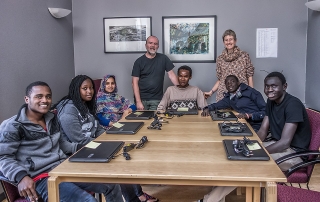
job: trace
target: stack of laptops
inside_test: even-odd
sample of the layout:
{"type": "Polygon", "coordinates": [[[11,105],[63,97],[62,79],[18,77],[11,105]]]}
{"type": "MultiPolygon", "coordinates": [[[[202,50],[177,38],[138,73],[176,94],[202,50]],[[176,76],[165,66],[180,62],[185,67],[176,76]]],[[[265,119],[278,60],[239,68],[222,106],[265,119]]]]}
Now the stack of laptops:
{"type": "Polygon", "coordinates": [[[144,124],[144,122],[116,122],[118,123],[114,123],[112,127],[108,130],[105,132],[108,134],[136,134],[144,124]]]}
{"type": "Polygon", "coordinates": [[[91,162],[89,163],[96,162],[110,162],[114,155],[118,153],[124,144],[124,142],[120,141],[116,141],[96,142],[92,141],[82,148],[68,159],[71,162],[91,162]]]}
{"type": "Polygon", "coordinates": [[[211,117],[213,121],[234,121],[238,120],[238,119],[232,111],[223,111],[225,112],[217,111],[209,111],[211,117]]]}
{"type": "Polygon", "coordinates": [[[150,119],[154,116],[155,112],[153,111],[136,111],[132,113],[125,117],[125,119],[130,120],[146,120],[150,119]]]}

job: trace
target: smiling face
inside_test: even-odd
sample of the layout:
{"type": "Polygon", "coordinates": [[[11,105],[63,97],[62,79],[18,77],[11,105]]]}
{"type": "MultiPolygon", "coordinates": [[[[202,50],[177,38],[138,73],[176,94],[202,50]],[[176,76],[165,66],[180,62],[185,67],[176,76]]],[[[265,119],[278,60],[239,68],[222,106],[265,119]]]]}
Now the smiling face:
{"type": "Polygon", "coordinates": [[[184,69],[180,69],[178,73],[178,77],[179,87],[184,88],[188,86],[189,85],[189,81],[191,78],[190,73],[189,71],[184,69]]]}
{"type": "Polygon", "coordinates": [[[105,91],[109,93],[115,92],[114,91],[116,86],[115,81],[113,77],[111,77],[107,79],[105,83],[105,91]]]}
{"type": "Polygon", "coordinates": [[[228,77],[227,79],[226,77],[225,83],[226,89],[227,89],[229,93],[235,93],[239,87],[240,83],[241,82],[237,81],[237,79],[233,77],[228,77]]]}
{"type": "Polygon", "coordinates": [[[287,83],[283,84],[282,84],[281,80],[277,77],[267,77],[264,82],[264,91],[269,100],[275,101],[278,104],[280,104],[284,98],[286,89],[287,87],[287,83]]]}
{"type": "Polygon", "coordinates": [[[86,102],[89,101],[91,101],[93,97],[94,91],[93,85],[90,79],[85,79],[87,80],[83,81],[80,87],[80,91],[81,99],[86,102]]]}
{"type": "Polygon", "coordinates": [[[229,52],[229,50],[233,50],[233,49],[236,45],[236,41],[233,36],[229,35],[227,35],[226,37],[225,35],[223,42],[225,47],[229,52]]]}
{"type": "Polygon", "coordinates": [[[155,57],[156,54],[159,47],[159,42],[157,38],[153,36],[150,36],[147,40],[145,45],[147,52],[147,58],[148,56],[151,57],[155,57]]]}
{"type": "Polygon", "coordinates": [[[52,103],[52,96],[50,88],[47,86],[33,86],[31,92],[28,96],[25,96],[25,103],[28,104],[28,111],[32,113],[33,114],[43,115],[47,113],[48,113],[52,103]]]}

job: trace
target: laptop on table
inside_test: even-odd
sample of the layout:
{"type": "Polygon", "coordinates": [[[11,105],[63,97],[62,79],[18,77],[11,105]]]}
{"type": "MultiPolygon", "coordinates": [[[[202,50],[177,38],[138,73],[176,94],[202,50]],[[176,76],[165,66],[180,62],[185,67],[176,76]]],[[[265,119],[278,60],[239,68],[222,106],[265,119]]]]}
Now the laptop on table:
{"type": "Polygon", "coordinates": [[[243,123],[239,122],[235,123],[227,122],[228,123],[224,122],[222,123],[218,123],[219,128],[221,136],[253,136],[253,134],[247,125],[247,123],[243,123]]]}
{"type": "Polygon", "coordinates": [[[169,109],[167,109],[165,113],[171,114],[174,115],[197,115],[198,113],[198,109],[190,109],[186,107],[186,108],[169,109]]]}
{"type": "Polygon", "coordinates": [[[209,113],[213,121],[234,121],[238,120],[238,119],[232,111],[226,111],[222,112],[218,110],[216,111],[209,111],[209,113]]]}
{"type": "Polygon", "coordinates": [[[125,119],[130,120],[146,120],[150,119],[154,116],[155,112],[153,111],[136,111],[134,112],[133,112],[127,116],[126,115],[125,119]]]}
{"type": "Polygon", "coordinates": [[[251,154],[252,155],[248,156],[243,155],[240,151],[239,153],[235,151],[235,145],[234,147],[235,142],[234,141],[236,140],[223,140],[223,142],[227,157],[230,160],[235,160],[254,161],[266,161],[270,160],[270,158],[266,152],[257,140],[251,140],[252,144],[253,145],[248,145],[247,143],[247,148],[250,150],[251,154]]]}
{"type": "Polygon", "coordinates": [[[113,156],[119,152],[122,147],[123,147],[124,143],[123,141],[110,141],[98,142],[92,141],[82,148],[68,159],[71,162],[87,162],[91,163],[98,162],[108,162],[112,160],[113,156]]]}
{"type": "Polygon", "coordinates": [[[112,127],[108,130],[106,130],[106,133],[109,134],[136,134],[144,124],[144,122],[116,122],[118,123],[114,123],[112,127]]]}

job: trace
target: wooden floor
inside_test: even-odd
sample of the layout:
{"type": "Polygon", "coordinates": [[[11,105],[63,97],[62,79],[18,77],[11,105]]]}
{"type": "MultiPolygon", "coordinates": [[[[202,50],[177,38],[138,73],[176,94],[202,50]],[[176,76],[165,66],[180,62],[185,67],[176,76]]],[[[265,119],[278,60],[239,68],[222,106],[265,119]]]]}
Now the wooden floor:
{"type": "MultiPolygon", "coordinates": [[[[163,202],[193,202],[203,198],[203,196],[211,190],[211,187],[205,187],[183,186],[172,186],[152,185],[143,185],[143,191],[158,198],[163,202]]],[[[320,192],[320,165],[316,165],[310,181],[309,188],[312,190],[320,192]]],[[[235,190],[226,197],[226,202],[245,202],[245,195],[237,195],[235,190]]],[[[301,187],[306,189],[306,185],[302,183],[301,187]]],[[[297,183],[292,185],[296,187],[300,187],[297,183]]],[[[6,200],[1,202],[7,202],[6,200]]]]}

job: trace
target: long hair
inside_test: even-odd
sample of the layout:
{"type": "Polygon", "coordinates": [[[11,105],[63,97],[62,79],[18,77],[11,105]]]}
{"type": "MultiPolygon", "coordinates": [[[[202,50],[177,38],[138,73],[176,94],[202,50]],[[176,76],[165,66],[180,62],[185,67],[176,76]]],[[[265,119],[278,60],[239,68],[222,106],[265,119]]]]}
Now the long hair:
{"type": "Polygon", "coordinates": [[[83,102],[83,101],[80,94],[80,89],[81,85],[84,81],[88,79],[92,82],[93,88],[94,89],[95,89],[95,85],[92,79],[89,77],[85,75],[77,75],[77,76],[73,78],[71,82],[69,87],[69,91],[68,95],[64,97],[55,105],[52,107],[55,108],[61,102],[63,102],[62,107],[64,107],[68,100],[72,100],[74,105],[79,111],[82,117],[85,117],[88,111],[94,116],[96,116],[96,92],[94,91],[92,100],[91,101],[83,102]]]}

